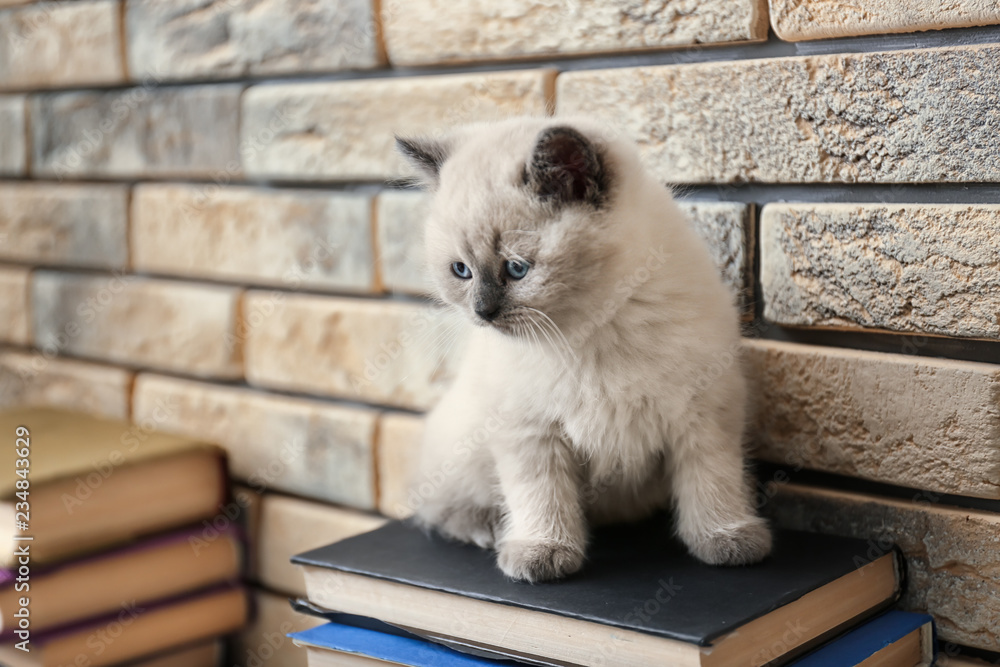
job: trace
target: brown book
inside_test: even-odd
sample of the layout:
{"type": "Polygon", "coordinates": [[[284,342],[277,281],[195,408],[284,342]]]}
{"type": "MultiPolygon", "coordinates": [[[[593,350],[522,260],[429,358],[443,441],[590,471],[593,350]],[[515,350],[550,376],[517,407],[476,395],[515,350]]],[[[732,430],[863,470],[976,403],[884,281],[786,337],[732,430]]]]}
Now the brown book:
{"type": "Polygon", "coordinates": [[[61,667],[65,665],[86,665],[90,667],[102,667],[159,655],[167,650],[218,637],[239,629],[247,620],[249,607],[247,593],[240,587],[226,587],[156,605],[127,605],[116,613],[43,636],[32,637],[24,652],[11,643],[0,647],[0,663],[8,667],[61,667]]]}
{"type": "Polygon", "coordinates": [[[241,573],[243,544],[235,528],[206,537],[199,527],[146,539],[133,545],[30,573],[30,590],[18,592],[16,585],[17,570],[0,571],[0,637],[9,638],[17,626],[14,615],[21,607],[18,599],[27,596],[29,600],[31,630],[36,634],[120,610],[124,604],[146,605],[194,591],[238,580],[241,573]]]}
{"type": "Polygon", "coordinates": [[[227,492],[225,457],[222,449],[186,438],[159,433],[140,425],[47,408],[37,408],[0,412],[0,567],[16,566],[18,554],[28,549],[32,564],[50,563],[207,518],[217,511],[227,492]]]}
{"type": "Polygon", "coordinates": [[[131,663],[128,667],[217,667],[222,664],[225,653],[225,647],[222,639],[199,643],[191,646],[173,650],[158,656],[131,663]]]}

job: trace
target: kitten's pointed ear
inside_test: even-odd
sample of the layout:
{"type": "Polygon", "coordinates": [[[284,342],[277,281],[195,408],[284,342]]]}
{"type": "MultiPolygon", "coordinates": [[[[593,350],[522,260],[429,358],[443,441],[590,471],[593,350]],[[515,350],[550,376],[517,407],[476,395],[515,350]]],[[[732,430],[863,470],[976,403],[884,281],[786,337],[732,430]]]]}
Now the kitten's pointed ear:
{"type": "Polygon", "coordinates": [[[397,150],[405,157],[410,164],[416,168],[428,185],[436,186],[439,178],[441,167],[448,157],[451,149],[446,142],[427,138],[408,138],[395,136],[397,150]]]}
{"type": "Polygon", "coordinates": [[[594,143],[572,127],[558,126],[541,131],[537,139],[532,156],[525,169],[525,182],[534,188],[535,192],[543,199],[563,203],[583,202],[599,207],[604,203],[608,190],[608,178],[603,157],[594,143]]]}

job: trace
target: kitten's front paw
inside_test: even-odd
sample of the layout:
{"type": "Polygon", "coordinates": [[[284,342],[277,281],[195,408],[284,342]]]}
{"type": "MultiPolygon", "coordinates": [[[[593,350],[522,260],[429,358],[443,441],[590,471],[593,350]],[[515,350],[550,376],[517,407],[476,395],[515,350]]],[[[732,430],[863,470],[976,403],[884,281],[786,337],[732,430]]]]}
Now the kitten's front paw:
{"type": "Polygon", "coordinates": [[[471,505],[459,505],[454,507],[447,508],[439,514],[430,516],[418,514],[417,520],[427,526],[434,528],[444,537],[462,542],[475,544],[480,547],[486,549],[492,548],[495,543],[495,537],[502,519],[501,511],[494,507],[483,507],[471,505]]]}
{"type": "Polygon", "coordinates": [[[579,570],[583,566],[584,552],[582,548],[571,544],[552,540],[511,540],[500,544],[498,554],[498,565],[505,574],[513,579],[534,583],[562,578],[579,570]]]}
{"type": "Polygon", "coordinates": [[[750,521],[704,534],[686,541],[692,554],[700,560],[708,564],[730,566],[751,564],[760,561],[770,553],[772,544],[771,532],[763,519],[756,517],[750,521]]]}

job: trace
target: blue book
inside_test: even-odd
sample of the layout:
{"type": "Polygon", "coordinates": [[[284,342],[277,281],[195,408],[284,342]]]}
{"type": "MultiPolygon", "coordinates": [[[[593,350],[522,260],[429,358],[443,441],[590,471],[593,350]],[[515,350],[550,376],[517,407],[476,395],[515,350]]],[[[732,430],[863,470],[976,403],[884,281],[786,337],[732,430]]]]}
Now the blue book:
{"type": "MultiPolygon", "coordinates": [[[[289,635],[295,643],[309,652],[309,666],[335,665],[375,665],[388,663],[410,667],[511,667],[527,663],[483,658],[454,650],[418,637],[387,633],[372,629],[331,622],[324,625],[289,635]]],[[[929,667],[934,661],[933,621],[929,615],[897,611],[890,611],[860,625],[792,663],[791,667],[929,667]]],[[[536,665],[549,663],[531,661],[536,665]]]]}
{"type": "Polygon", "coordinates": [[[415,636],[405,636],[382,632],[366,628],[331,622],[323,625],[289,635],[297,646],[306,648],[309,653],[309,666],[329,664],[361,666],[371,664],[389,663],[412,667],[513,667],[519,664],[508,660],[487,659],[460,652],[415,636]],[[329,653],[334,652],[340,656],[335,660],[329,653]],[[344,660],[349,655],[355,660],[344,660]]]}
{"type": "Polygon", "coordinates": [[[934,663],[934,635],[932,619],[930,615],[898,611],[890,611],[863,624],[831,641],[793,663],[793,667],[874,667],[878,666],[923,667],[934,663]]]}

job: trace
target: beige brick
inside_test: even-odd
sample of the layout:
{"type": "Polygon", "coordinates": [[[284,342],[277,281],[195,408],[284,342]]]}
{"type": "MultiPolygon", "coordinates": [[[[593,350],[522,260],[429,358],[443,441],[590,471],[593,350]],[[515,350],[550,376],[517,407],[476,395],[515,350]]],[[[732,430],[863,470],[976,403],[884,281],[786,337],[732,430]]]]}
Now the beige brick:
{"type": "Polygon", "coordinates": [[[0,182],[0,258],[28,263],[103,268],[122,268],[128,263],[127,233],[128,186],[110,185],[86,185],[0,182]]]}
{"type": "Polygon", "coordinates": [[[20,176],[26,172],[28,151],[26,117],[26,97],[21,95],[0,95],[0,127],[5,128],[0,134],[0,175],[20,176]]]}
{"type": "Polygon", "coordinates": [[[269,85],[252,87],[244,96],[241,132],[245,170],[248,176],[282,179],[333,180],[376,180],[413,175],[395,151],[393,133],[433,133],[458,124],[519,114],[545,114],[555,73],[550,70],[527,71],[368,80],[344,82],[269,85]]]}
{"type": "Polygon", "coordinates": [[[232,476],[245,481],[255,491],[278,490],[366,509],[375,508],[373,444],[377,413],[367,409],[341,406],[322,401],[284,397],[251,390],[142,373],[136,381],[133,403],[133,420],[153,419],[157,428],[215,442],[228,449],[232,476]]]}
{"type": "Polygon", "coordinates": [[[939,637],[947,641],[995,651],[1000,649],[1000,515],[981,511],[961,509],[937,504],[934,496],[919,496],[914,502],[790,485],[779,486],[775,498],[766,505],[766,510],[779,526],[854,537],[869,540],[866,553],[857,555],[862,559],[884,554],[895,544],[905,553],[907,564],[907,583],[902,600],[903,608],[930,612],[934,616],[939,637]]]}
{"type": "Polygon", "coordinates": [[[761,225],[761,277],[766,319],[790,326],[887,329],[904,332],[1000,339],[1000,275],[996,262],[1000,238],[1000,205],[768,204],[763,211],[761,225]]]}
{"type": "Polygon", "coordinates": [[[385,413],[379,422],[378,437],[376,450],[379,487],[378,509],[383,514],[393,518],[402,519],[412,514],[415,508],[408,503],[411,481],[417,468],[419,450],[423,428],[423,420],[417,416],[401,413],[385,413]]]}
{"type": "Polygon", "coordinates": [[[699,235],[707,244],[725,282],[745,307],[751,303],[753,286],[752,261],[752,248],[753,238],[751,205],[735,202],[682,202],[680,207],[688,216],[699,235]]]}
{"type": "Polygon", "coordinates": [[[775,462],[937,492],[1000,499],[1000,366],[987,364],[791,344],[759,340],[744,343],[748,377],[752,378],[758,411],[752,432],[760,457],[775,462]]]}
{"type": "Polygon", "coordinates": [[[154,72],[166,79],[251,76],[370,68],[379,64],[372,7],[368,0],[256,0],[236,3],[226,0],[127,0],[127,18],[130,71],[134,73],[154,72]]]}
{"type": "Polygon", "coordinates": [[[125,80],[118,0],[95,0],[88,2],[43,2],[0,13],[0,89],[117,84],[125,80]]]}
{"type": "Polygon", "coordinates": [[[116,367],[58,358],[48,358],[39,352],[8,351],[0,352],[0,408],[4,409],[17,406],[37,406],[58,407],[126,421],[129,415],[130,396],[133,373],[116,367]]]}
{"type": "Polygon", "coordinates": [[[296,555],[362,533],[371,531],[385,523],[385,519],[373,515],[275,494],[265,494],[263,498],[261,521],[261,538],[258,548],[259,568],[259,581],[269,589],[300,597],[306,597],[305,581],[299,568],[291,563],[291,558],[296,555]]]}
{"type": "Polygon", "coordinates": [[[994,24],[1000,23],[1000,8],[994,0],[968,0],[952,3],[937,3],[924,0],[867,0],[863,3],[833,3],[822,0],[770,0],[770,14],[775,33],[783,40],[792,41],[870,34],[899,33],[994,24]]]}
{"type": "Polygon", "coordinates": [[[0,266],[0,342],[22,345],[28,345],[30,337],[29,331],[30,313],[31,309],[29,303],[30,285],[30,271],[24,268],[0,266]]]}
{"type": "Polygon", "coordinates": [[[32,279],[34,345],[47,354],[58,353],[208,377],[241,378],[241,349],[235,333],[239,290],[209,285],[197,285],[118,274],[107,276],[37,271],[32,279]]]}
{"type": "Polygon", "coordinates": [[[535,2],[531,0],[476,0],[461,2],[442,0],[393,0],[382,5],[383,28],[390,60],[396,65],[418,65],[565,54],[604,53],[654,49],[711,43],[764,40],[767,36],[767,12],[764,0],[685,0],[665,2],[646,0],[628,0],[624,2],[582,2],[569,6],[559,2],[535,2]]]}
{"type": "Polygon", "coordinates": [[[424,262],[423,233],[430,196],[423,191],[407,190],[386,190],[379,194],[376,207],[377,213],[377,235],[379,267],[382,282],[389,291],[414,294],[427,294],[431,292],[431,285],[424,262]]]}
{"type": "Polygon", "coordinates": [[[229,664],[251,667],[308,667],[306,650],[296,646],[286,634],[302,631],[323,624],[324,620],[319,617],[296,613],[291,607],[288,598],[255,588],[252,592],[256,614],[248,625],[237,634],[232,645],[233,655],[229,664]]]}
{"type": "Polygon", "coordinates": [[[142,185],[135,189],[132,208],[132,251],[136,270],[287,287],[369,292],[375,288],[371,225],[372,201],[369,195],[301,190],[282,190],[247,188],[185,185],[142,185]]]}
{"type": "Polygon", "coordinates": [[[305,296],[293,296],[277,299],[271,293],[251,292],[247,297],[244,311],[248,320],[246,343],[246,375],[250,385],[355,399],[413,409],[426,409],[439,397],[451,377],[456,358],[450,319],[442,311],[418,304],[305,296]]]}
{"type": "Polygon", "coordinates": [[[32,173],[36,175],[73,178],[88,177],[162,177],[167,176],[208,177],[224,180],[241,176],[237,131],[241,85],[224,85],[159,88],[155,80],[147,80],[143,86],[117,91],[52,93],[33,96],[30,103],[32,142],[32,173]]]}
{"type": "Polygon", "coordinates": [[[665,181],[680,183],[742,182],[991,182],[1000,179],[1000,135],[996,131],[995,99],[1000,95],[1000,80],[981,74],[992,69],[1000,55],[998,45],[706,63],[702,64],[569,72],[558,77],[558,112],[599,116],[638,141],[646,163],[665,181]]]}

